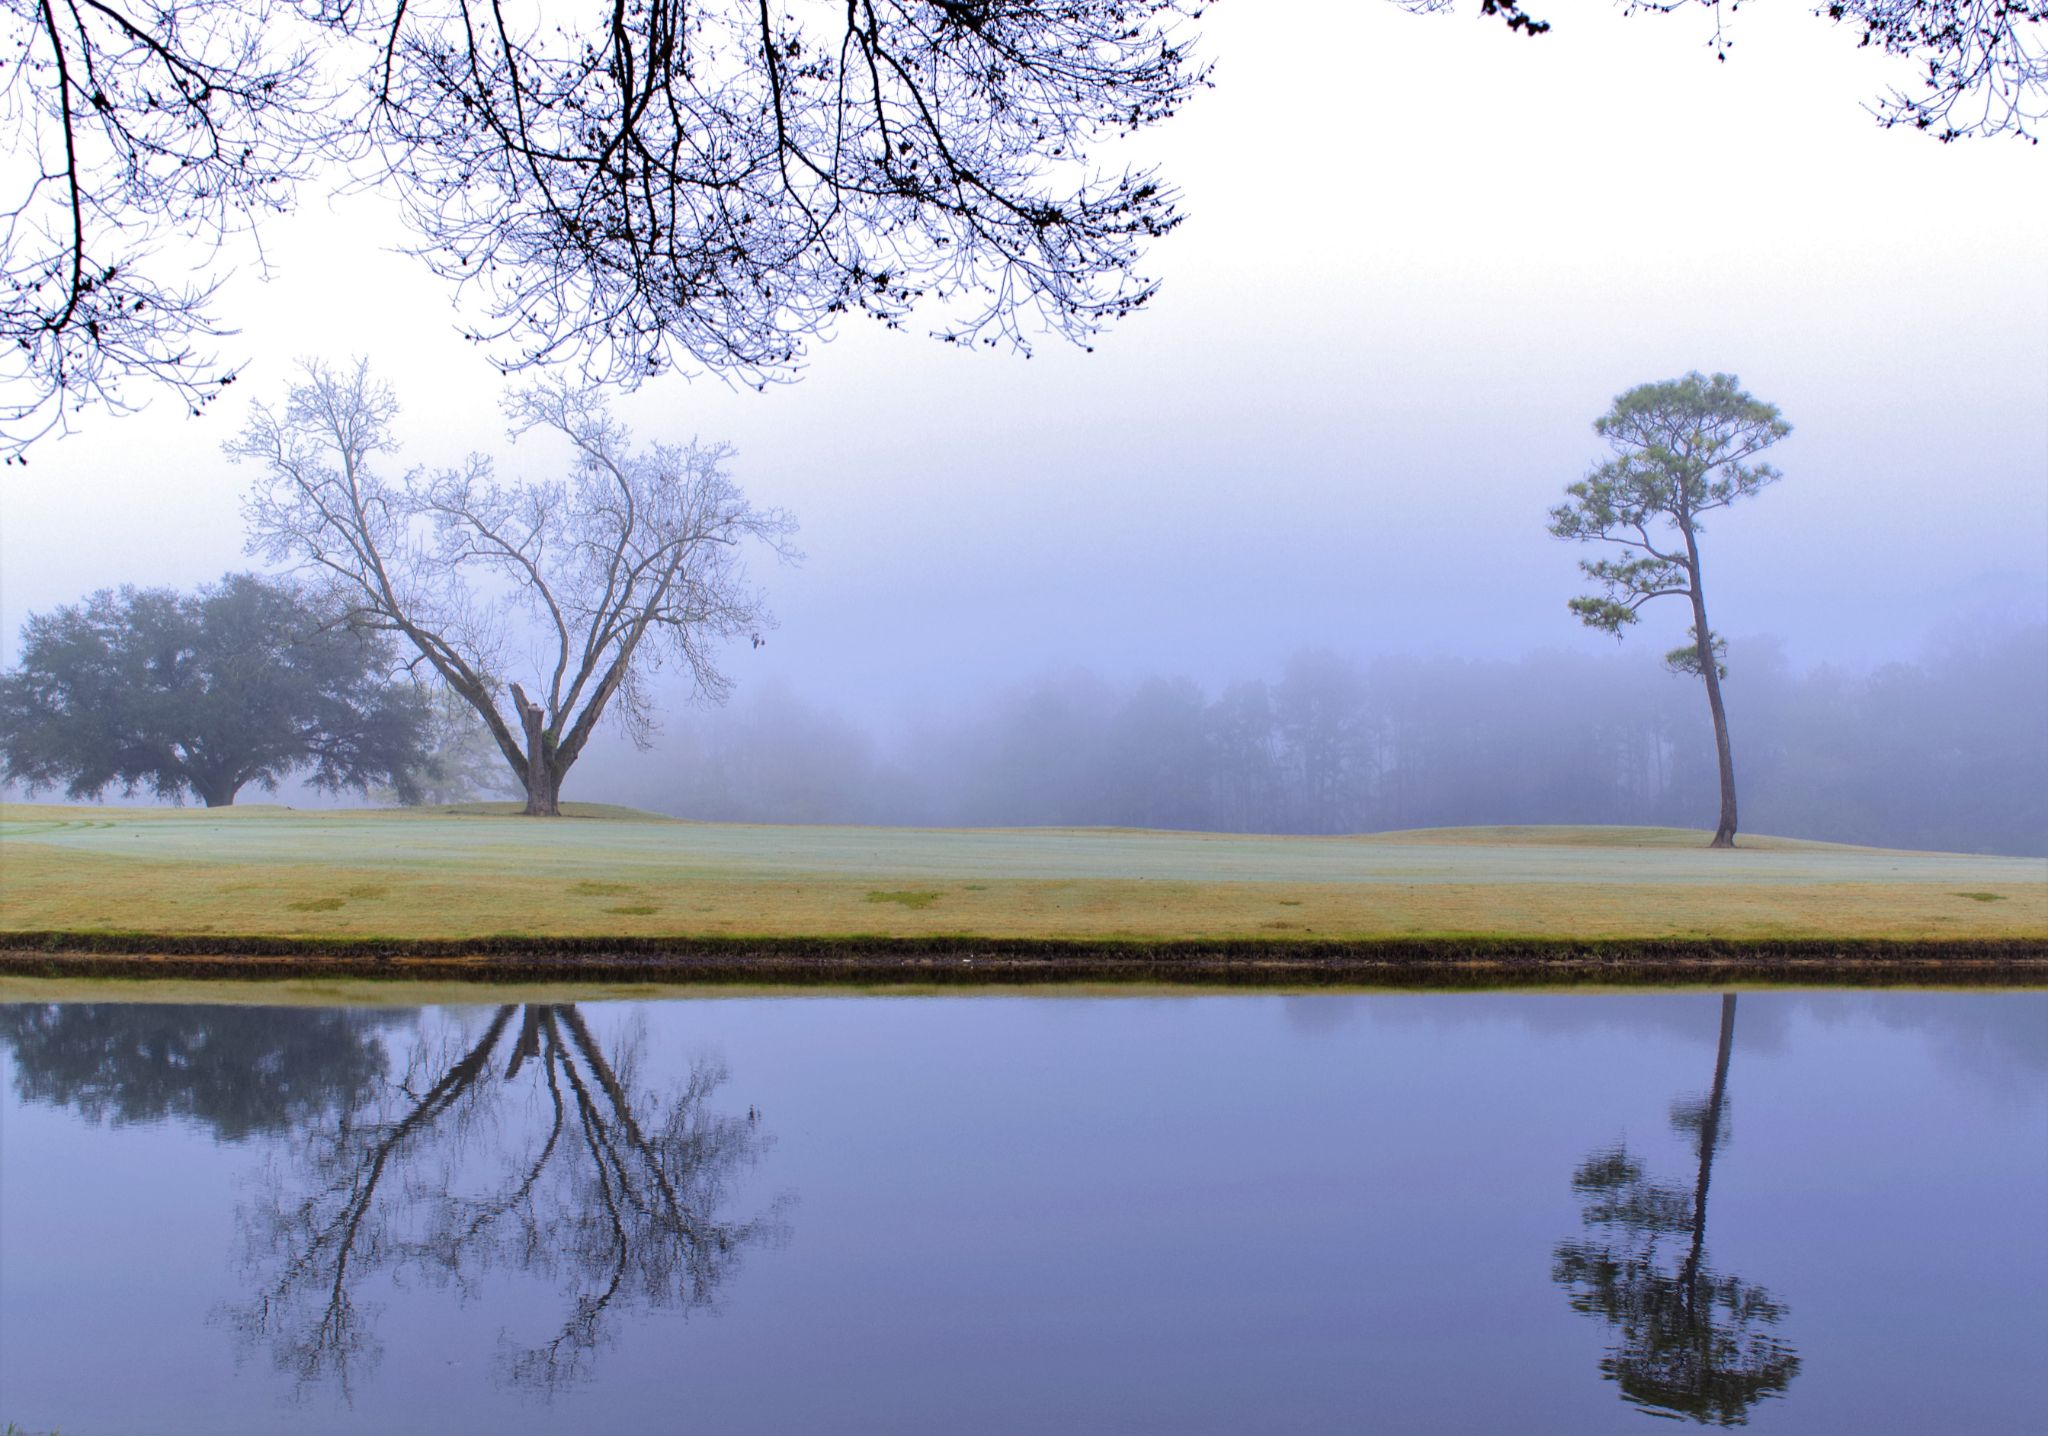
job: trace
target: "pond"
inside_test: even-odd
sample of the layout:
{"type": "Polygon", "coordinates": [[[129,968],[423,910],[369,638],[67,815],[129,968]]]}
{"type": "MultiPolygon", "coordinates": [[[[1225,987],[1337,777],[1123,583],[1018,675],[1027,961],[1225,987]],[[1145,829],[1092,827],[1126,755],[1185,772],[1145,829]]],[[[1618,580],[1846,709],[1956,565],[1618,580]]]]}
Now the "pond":
{"type": "Polygon", "coordinates": [[[1759,992],[1042,996],[685,996],[577,1001],[573,992],[458,1005],[257,1005],[246,987],[207,1003],[12,1000],[0,1008],[0,1425],[79,1436],[102,1432],[921,1431],[1646,1431],[1655,1417],[1785,1432],[2048,1430],[2048,993],[1759,992]]]}

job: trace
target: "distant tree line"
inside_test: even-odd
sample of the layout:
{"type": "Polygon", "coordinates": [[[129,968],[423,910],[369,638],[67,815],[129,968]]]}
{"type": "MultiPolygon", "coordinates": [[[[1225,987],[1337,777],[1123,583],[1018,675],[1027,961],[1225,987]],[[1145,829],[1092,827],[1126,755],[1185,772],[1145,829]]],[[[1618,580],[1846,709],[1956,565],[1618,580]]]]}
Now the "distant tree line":
{"type": "MultiPolygon", "coordinates": [[[[893,751],[848,719],[773,689],[675,727],[660,776],[625,783],[596,771],[591,785],[691,818],[751,821],[908,823],[957,826],[1090,825],[1319,834],[1476,824],[1567,823],[1697,826],[1714,811],[1719,781],[1713,732],[1693,684],[1646,655],[1534,655],[1513,661],[1386,657],[1366,664],[1314,650],[1290,658],[1277,679],[1243,679],[1214,692],[1183,678],[1152,677],[1120,688],[1082,671],[1043,678],[949,717],[924,721],[893,751]]],[[[2048,854],[2048,625],[2029,623],[1946,642],[1921,659],[1859,672],[1828,665],[1797,673],[1769,640],[1733,645],[1728,702],[1743,733],[1750,831],[1856,843],[1960,851],[2048,854]]]]}

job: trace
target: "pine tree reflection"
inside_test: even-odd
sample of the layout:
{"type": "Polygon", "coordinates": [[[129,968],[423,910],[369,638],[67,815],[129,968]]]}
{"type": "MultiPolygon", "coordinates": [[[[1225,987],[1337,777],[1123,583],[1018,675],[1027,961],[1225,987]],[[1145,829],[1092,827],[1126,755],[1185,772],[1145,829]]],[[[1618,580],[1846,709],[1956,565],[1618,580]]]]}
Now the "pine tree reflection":
{"type": "Polygon", "coordinates": [[[1799,1357],[1774,1332],[1787,1309],[1763,1288],[1711,1270],[1705,1252],[1707,1202],[1715,1152],[1729,1140],[1727,1083],[1736,1009],[1736,995],[1723,996],[1718,1052],[1712,1088],[1704,1098],[1673,1104],[1672,1126],[1692,1137],[1699,1164],[1691,1191],[1653,1182],[1623,1145],[1599,1151],[1583,1163],[1572,1180],[1589,1234],[1582,1240],[1560,1244],[1554,1254],[1553,1279],[1570,1290],[1573,1309],[1600,1317],[1615,1329],[1619,1340],[1602,1361],[1602,1373],[1619,1384],[1624,1398],[1654,1414],[1687,1416],[1703,1424],[1745,1425],[1750,1407],[1785,1390],[1800,1369],[1799,1357]],[[1675,1270],[1668,1265],[1682,1246],[1675,1270]]]}
{"type": "Polygon", "coordinates": [[[125,1124],[181,1119],[206,1126],[222,1141],[240,1141],[257,1134],[278,1132],[357,1105],[386,1070],[386,1056],[376,1030],[408,1020],[405,1014],[346,1008],[163,1005],[143,1003],[0,1004],[0,1040],[14,1051],[16,1089],[23,1101],[70,1106],[89,1120],[125,1124]]]}
{"type": "MultiPolygon", "coordinates": [[[[506,1378],[543,1392],[580,1379],[608,1337],[608,1322],[636,1309],[687,1309],[708,1306],[746,1245],[781,1233],[779,1207],[746,1222],[721,1218],[733,1176],[767,1148],[757,1117],[716,1115],[707,1104],[727,1074],[714,1064],[697,1063],[681,1086],[664,1094],[640,1088],[632,1044],[609,1058],[574,1006],[498,1008],[480,1037],[466,1044],[417,1046],[401,1078],[333,1125],[305,1129],[242,1213],[248,1266],[259,1283],[253,1302],[229,1315],[247,1340],[269,1346],[276,1364],[305,1384],[332,1379],[346,1392],[353,1367],[376,1356],[373,1309],[359,1294],[374,1277],[425,1280],[476,1298],[495,1273],[521,1272],[556,1284],[569,1307],[545,1341],[500,1353],[506,1378]]],[[[529,1310],[517,1302],[507,1309],[508,1327],[529,1310]]]]}

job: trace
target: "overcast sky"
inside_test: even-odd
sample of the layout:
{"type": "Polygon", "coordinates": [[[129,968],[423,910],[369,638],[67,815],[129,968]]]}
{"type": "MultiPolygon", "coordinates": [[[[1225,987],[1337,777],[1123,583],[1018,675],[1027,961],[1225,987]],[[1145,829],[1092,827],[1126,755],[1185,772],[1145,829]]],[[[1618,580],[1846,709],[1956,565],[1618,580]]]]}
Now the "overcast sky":
{"type": "MultiPolygon", "coordinates": [[[[1713,60],[1708,12],[1630,18],[1587,0],[1556,0],[1554,33],[1533,41],[1469,14],[1418,18],[1373,0],[1229,0],[1201,23],[1217,87],[1141,144],[1186,192],[1188,223],[1149,257],[1165,286],[1153,307],[1085,354],[1047,342],[1033,359],[960,351],[856,322],[815,353],[803,382],[760,393],[670,376],[620,404],[643,437],[732,439],[748,493],[799,515],[804,564],[758,570],[783,624],[765,649],[730,654],[742,685],[778,678],[811,697],[882,719],[946,693],[1077,661],[1110,673],[1177,672],[1208,682],[1266,671],[1291,648],[1500,655],[1613,642],[1578,629],[1565,610],[1579,553],[1545,535],[1544,512],[1602,451],[1588,426],[1621,389],[1695,369],[1733,371],[1796,426],[1773,456],[1786,481],[1713,525],[1706,542],[1708,597],[1720,632],[1780,637],[1796,663],[1912,656],[1929,628],[1995,612],[2038,616],[2048,597],[2048,152],[2010,140],[1941,144],[1876,127],[1861,104],[1907,74],[1789,2],[1741,7],[1728,62],[1713,60]]],[[[245,380],[198,422],[164,400],[137,418],[95,415],[0,478],[0,627],[11,660],[25,615],[119,582],[189,586],[245,565],[238,502],[252,475],[219,457],[252,397],[277,400],[294,356],[367,357],[400,390],[408,460],[437,464],[483,448],[510,474],[546,471],[546,448],[504,444],[494,371],[457,335],[448,293],[391,248],[400,237],[377,201],[313,199],[266,232],[270,279],[244,267],[225,297],[245,380]]],[[[1684,636],[1685,614],[1653,611],[1631,642],[1660,653],[1684,636]]]]}

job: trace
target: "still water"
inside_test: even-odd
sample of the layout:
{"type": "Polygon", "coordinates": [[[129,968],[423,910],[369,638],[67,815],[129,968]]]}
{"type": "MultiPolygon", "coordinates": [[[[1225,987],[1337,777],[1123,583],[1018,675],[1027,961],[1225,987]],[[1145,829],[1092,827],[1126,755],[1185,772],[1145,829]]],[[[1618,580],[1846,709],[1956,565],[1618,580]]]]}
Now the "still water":
{"type": "Polygon", "coordinates": [[[92,1433],[328,1431],[1651,1431],[1653,1418],[1803,1432],[2042,1432],[2048,1416],[2048,993],[691,998],[412,1008],[9,1002],[0,1014],[0,1426],[92,1433]]]}

